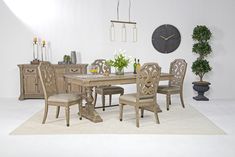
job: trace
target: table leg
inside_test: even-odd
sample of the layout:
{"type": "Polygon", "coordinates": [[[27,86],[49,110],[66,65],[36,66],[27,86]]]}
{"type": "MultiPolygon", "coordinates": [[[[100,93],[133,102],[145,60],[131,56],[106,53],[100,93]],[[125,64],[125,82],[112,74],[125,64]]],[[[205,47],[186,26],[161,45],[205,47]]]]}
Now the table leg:
{"type": "Polygon", "coordinates": [[[87,96],[85,100],[86,100],[85,108],[83,108],[81,114],[82,112],[82,116],[96,123],[101,122],[103,121],[99,114],[95,111],[94,106],[94,104],[92,104],[93,100],[92,91],[93,93],[93,87],[86,87],[86,90],[87,96]]]}

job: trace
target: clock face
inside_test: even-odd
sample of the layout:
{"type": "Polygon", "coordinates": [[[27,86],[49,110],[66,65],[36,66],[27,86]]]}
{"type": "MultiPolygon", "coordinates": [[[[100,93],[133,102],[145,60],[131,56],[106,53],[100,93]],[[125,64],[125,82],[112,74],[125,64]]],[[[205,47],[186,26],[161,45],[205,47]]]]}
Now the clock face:
{"type": "Polygon", "coordinates": [[[164,25],[162,25],[157,28],[156,29],[153,33],[152,36],[152,43],[155,49],[160,52],[163,53],[170,53],[176,50],[179,46],[181,41],[181,37],[180,33],[176,27],[172,25],[166,24],[164,25]]]}

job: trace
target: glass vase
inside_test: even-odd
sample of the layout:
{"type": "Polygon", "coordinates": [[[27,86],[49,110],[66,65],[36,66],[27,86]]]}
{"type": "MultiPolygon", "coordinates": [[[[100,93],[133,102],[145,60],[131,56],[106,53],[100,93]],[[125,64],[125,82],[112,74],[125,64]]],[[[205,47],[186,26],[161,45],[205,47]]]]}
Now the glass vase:
{"type": "Polygon", "coordinates": [[[118,75],[124,75],[124,68],[120,68],[116,67],[115,70],[115,74],[118,75]]]}

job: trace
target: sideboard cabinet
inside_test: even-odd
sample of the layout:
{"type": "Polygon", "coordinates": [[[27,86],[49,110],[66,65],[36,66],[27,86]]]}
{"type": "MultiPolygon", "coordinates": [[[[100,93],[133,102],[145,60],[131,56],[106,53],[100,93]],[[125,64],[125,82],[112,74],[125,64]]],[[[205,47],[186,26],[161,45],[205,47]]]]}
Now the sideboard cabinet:
{"type": "MultiPolygon", "coordinates": [[[[19,100],[21,100],[33,98],[44,98],[41,82],[39,78],[38,71],[38,65],[26,64],[21,64],[19,65],[18,65],[20,72],[20,95],[19,100]]],[[[77,85],[71,84],[66,84],[64,77],[65,74],[86,74],[87,72],[87,68],[88,64],[73,64],[63,65],[53,64],[54,70],[55,68],[56,80],[57,88],[59,93],[68,92],[81,92],[82,88],[77,85]]]]}

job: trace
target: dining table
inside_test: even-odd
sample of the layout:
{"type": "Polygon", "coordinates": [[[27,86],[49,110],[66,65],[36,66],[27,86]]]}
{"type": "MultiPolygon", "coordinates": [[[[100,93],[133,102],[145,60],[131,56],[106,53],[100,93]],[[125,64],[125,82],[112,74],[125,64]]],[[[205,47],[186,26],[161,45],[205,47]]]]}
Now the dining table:
{"type": "MultiPolygon", "coordinates": [[[[82,116],[82,117],[86,118],[95,123],[102,122],[103,120],[96,110],[95,109],[93,102],[93,88],[99,86],[120,85],[131,84],[135,84],[136,82],[136,76],[138,75],[131,72],[127,72],[123,75],[109,74],[108,76],[100,74],[70,74],[64,75],[65,80],[67,83],[79,85],[79,86],[84,87],[85,91],[85,101],[86,101],[85,105],[80,112],[81,112],[82,116]]],[[[169,73],[161,73],[160,77],[160,81],[173,79],[172,78],[175,76],[169,73]]],[[[159,105],[158,108],[160,110],[159,105]]]]}

